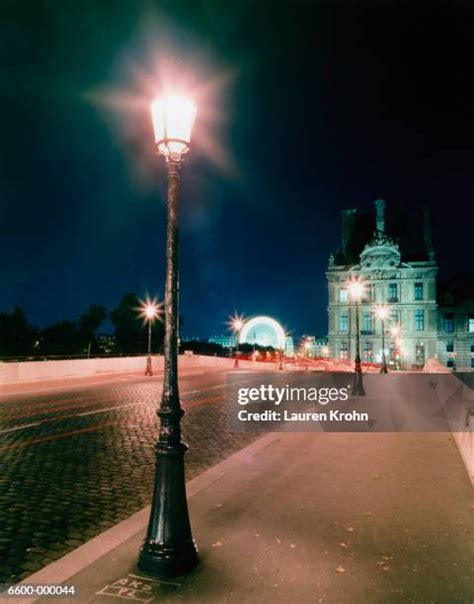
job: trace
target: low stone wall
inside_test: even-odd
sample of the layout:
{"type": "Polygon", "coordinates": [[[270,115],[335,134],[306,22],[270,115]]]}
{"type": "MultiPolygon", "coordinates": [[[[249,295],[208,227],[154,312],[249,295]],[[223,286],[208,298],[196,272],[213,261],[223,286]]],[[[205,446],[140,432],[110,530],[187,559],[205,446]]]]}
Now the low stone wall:
{"type": "MultiPolygon", "coordinates": [[[[114,373],[129,373],[143,371],[146,365],[146,356],[137,356],[133,357],[123,357],[41,361],[31,361],[4,363],[0,362],[0,384],[21,383],[72,377],[91,376],[99,374],[114,373]]],[[[221,369],[232,369],[234,365],[234,359],[220,357],[184,354],[179,356],[179,366],[184,367],[205,367],[221,369]]],[[[240,360],[240,367],[247,369],[265,370],[275,370],[277,366],[273,363],[265,363],[240,360]]],[[[163,356],[152,356],[152,367],[155,372],[163,369],[163,356]]]]}
{"type": "MultiPolygon", "coordinates": [[[[117,358],[101,358],[43,361],[35,361],[0,363],[0,383],[6,384],[11,383],[18,383],[61,378],[86,376],[107,373],[117,373],[138,371],[145,367],[147,357],[121,357],[117,358]]],[[[158,370],[163,367],[163,357],[153,357],[153,367],[158,370]]]]}
{"type": "Polygon", "coordinates": [[[424,371],[428,373],[437,374],[444,374],[442,379],[436,383],[436,391],[440,401],[445,402],[444,411],[452,432],[453,437],[457,445],[469,475],[471,481],[474,485],[474,394],[473,390],[459,379],[450,370],[433,358],[429,358],[425,365],[424,371]],[[454,392],[458,391],[463,388],[462,396],[452,396],[454,392]]]}

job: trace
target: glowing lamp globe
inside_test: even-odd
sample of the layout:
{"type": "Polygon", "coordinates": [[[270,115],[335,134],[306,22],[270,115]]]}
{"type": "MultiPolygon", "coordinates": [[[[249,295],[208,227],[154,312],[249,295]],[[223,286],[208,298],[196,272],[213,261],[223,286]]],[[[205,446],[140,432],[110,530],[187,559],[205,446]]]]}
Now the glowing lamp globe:
{"type": "Polygon", "coordinates": [[[243,320],[237,319],[235,319],[232,324],[233,330],[238,332],[239,331],[242,329],[244,323],[243,320]]]}
{"type": "Polygon", "coordinates": [[[155,317],[157,313],[157,309],[156,306],[152,305],[147,305],[145,309],[145,314],[148,319],[151,319],[155,317]]]}
{"type": "Polygon", "coordinates": [[[362,297],[364,292],[364,288],[363,284],[358,281],[352,281],[349,285],[349,289],[351,297],[355,300],[360,300],[362,297]]]}
{"type": "Polygon", "coordinates": [[[169,96],[162,99],[157,100],[152,103],[151,108],[152,119],[154,131],[155,143],[160,153],[164,155],[168,160],[175,161],[180,161],[182,155],[186,153],[189,149],[190,141],[196,113],[196,108],[192,101],[184,97],[178,96],[169,96]]]}
{"type": "Polygon", "coordinates": [[[383,320],[387,318],[388,314],[388,309],[384,306],[378,306],[375,311],[378,318],[383,320]]]}

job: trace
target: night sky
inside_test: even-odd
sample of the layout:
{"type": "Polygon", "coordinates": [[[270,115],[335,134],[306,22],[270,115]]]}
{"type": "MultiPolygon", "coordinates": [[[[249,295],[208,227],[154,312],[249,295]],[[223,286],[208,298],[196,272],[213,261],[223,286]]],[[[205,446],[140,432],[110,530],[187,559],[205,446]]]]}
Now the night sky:
{"type": "Polygon", "coordinates": [[[32,321],[42,326],[63,318],[76,319],[91,301],[114,307],[126,291],[164,295],[165,181],[164,159],[154,156],[148,102],[161,91],[162,71],[189,85],[198,106],[195,145],[183,168],[181,223],[181,308],[184,335],[206,336],[226,331],[225,320],[235,310],[246,315],[271,314],[293,333],[326,334],[326,269],[329,253],[340,244],[340,209],[353,207],[372,211],[374,199],[385,198],[388,207],[414,211],[426,203],[434,212],[434,242],[443,278],[472,270],[472,237],[474,186],[474,101],[472,78],[474,8],[471,2],[405,2],[234,2],[199,0],[162,2],[70,0],[0,0],[1,129],[0,186],[0,310],[22,305],[32,321]]]}

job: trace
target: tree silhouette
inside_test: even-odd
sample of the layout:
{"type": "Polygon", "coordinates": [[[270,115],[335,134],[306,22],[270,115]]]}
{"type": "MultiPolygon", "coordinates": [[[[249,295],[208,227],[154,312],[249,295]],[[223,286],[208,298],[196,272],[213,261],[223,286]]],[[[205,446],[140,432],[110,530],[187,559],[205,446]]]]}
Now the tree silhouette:
{"type": "Polygon", "coordinates": [[[124,295],[118,306],[110,312],[111,320],[114,326],[114,332],[116,344],[118,351],[122,353],[135,353],[144,352],[145,348],[145,333],[143,321],[139,315],[139,310],[140,303],[136,294],[131,292],[124,295]]]}
{"type": "Polygon", "coordinates": [[[98,304],[90,304],[86,312],[82,314],[79,320],[79,329],[82,351],[88,354],[93,354],[98,352],[99,348],[97,340],[97,332],[100,326],[107,317],[108,313],[105,306],[98,304]]]}
{"type": "Polygon", "coordinates": [[[0,357],[5,357],[26,356],[34,354],[38,336],[38,330],[34,325],[30,324],[23,309],[16,305],[12,312],[0,312],[0,357]]]}
{"type": "Polygon", "coordinates": [[[40,339],[40,352],[45,355],[54,356],[78,355],[83,353],[81,336],[77,322],[63,319],[47,327],[41,332],[40,339]]]}

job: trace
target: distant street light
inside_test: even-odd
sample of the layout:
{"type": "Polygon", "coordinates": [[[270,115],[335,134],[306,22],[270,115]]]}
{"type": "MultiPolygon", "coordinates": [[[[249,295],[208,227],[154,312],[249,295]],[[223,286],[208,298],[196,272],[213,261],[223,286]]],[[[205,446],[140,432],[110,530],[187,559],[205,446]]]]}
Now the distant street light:
{"type": "Polygon", "coordinates": [[[158,413],[160,420],[160,430],[156,450],[156,471],[150,518],[145,540],[139,554],[138,567],[142,572],[164,579],[186,573],[195,567],[198,562],[197,548],[193,539],[190,525],[185,488],[184,454],[188,446],[181,441],[180,419],[184,413],[180,404],[178,382],[178,223],[180,170],[182,157],[189,149],[196,109],[190,100],[177,96],[170,96],[152,103],[151,109],[156,148],[166,157],[168,176],[168,206],[167,227],[166,282],[164,309],[165,335],[164,340],[164,379],[161,403],[158,413]]]}
{"type": "Polygon", "coordinates": [[[148,301],[143,303],[140,310],[140,313],[148,323],[148,334],[147,355],[147,359],[145,375],[148,376],[153,376],[152,368],[151,347],[152,324],[159,314],[160,308],[156,302],[148,300],[148,301]]]}
{"type": "Polygon", "coordinates": [[[235,335],[236,339],[235,358],[234,364],[234,368],[239,368],[239,344],[241,331],[244,325],[244,320],[242,316],[235,315],[231,318],[230,322],[230,326],[235,335]]]}
{"type": "Polygon", "coordinates": [[[382,336],[382,353],[380,373],[384,374],[388,373],[385,350],[385,320],[388,315],[388,310],[386,306],[382,305],[377,307],[375,312],[377,317],[381,320],[382,336]]]}
{"type": "Polygon", "coordinates": [[[363,386],[363,382],[360,353],[360,301],[364,292],[364,286],[357,278],[349,282],[348,286],[351,302],[355,301],[356,321],[356,350],[354,371],[353,395],[365,396],[365,391],[363,386]]]}

